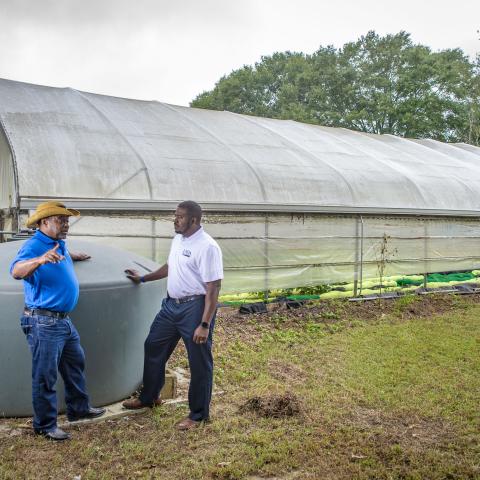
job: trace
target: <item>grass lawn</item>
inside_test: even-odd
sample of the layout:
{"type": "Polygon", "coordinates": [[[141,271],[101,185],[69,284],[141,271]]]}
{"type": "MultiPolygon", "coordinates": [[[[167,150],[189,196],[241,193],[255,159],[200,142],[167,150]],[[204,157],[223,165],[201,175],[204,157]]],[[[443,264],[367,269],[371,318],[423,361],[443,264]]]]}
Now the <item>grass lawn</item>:
{"type": "MultiPolygon", "coordinates": [[[[360,304],[343,301],[325,301],[288,311],[280,307],[265,315],[240,317],[234,310],[220,311],[215,334],[215,386],[226,393],[213,399],[212,421],[189,433],[177,432],[172,426],[188,412],[185,406],[158,407],[145,414],[73,428],[73,441],[55,444],[29,434],[15,435],[0,432],[0,479],[39,478],[70,479],[117,479],[140,478],[190,479],[293,478],[345,479],[480,479],[480,305],[476,296],[406,297],[398,300],[360,304]]],[[[180,347],[171,359],[172,366],[185,366],[184,352],[180,347]]]]}

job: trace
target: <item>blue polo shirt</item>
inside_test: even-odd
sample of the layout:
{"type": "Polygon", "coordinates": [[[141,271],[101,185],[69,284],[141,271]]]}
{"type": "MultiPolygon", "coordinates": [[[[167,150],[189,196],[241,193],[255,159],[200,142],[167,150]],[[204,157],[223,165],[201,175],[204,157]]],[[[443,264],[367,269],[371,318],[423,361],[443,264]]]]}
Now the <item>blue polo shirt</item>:
{"type": "Polygon", "coordinates": [[[55,240],[38,230],[22,247],[10,266],[10,274],[17,262],[31,259],[42,255],[54,247],[58,242],[59,246],[57,252],[66,258],[57,264],[49,263],[39,266],[30,277],[24,279],[25,305],[30,308],[38,308],[61,312],[70,312],[76,306],[79,295],[79,284],[73,266],[73,262],[63,240],[55,240]]]}

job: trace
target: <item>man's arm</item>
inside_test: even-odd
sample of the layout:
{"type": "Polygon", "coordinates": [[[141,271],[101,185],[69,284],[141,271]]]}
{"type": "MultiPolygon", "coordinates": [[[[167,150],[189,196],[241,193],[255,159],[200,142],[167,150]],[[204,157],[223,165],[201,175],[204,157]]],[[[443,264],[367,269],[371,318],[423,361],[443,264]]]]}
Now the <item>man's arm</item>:
{"type": "Polygon", "coordinates": [[[66,257],[56,252],[60,244],[56,244],[54,248],[48,251],[44,254],[38,257],[22,261],[17,262],[14,266],[11,273],[14,279],[22,279],[27,278],[33,274],[38,267],[47,263],[58,263],[66,257]]]}
{"type": "Polygon", "coordinates": [[[87,260],[91,258],[91,256],[85,253],[78,252],[78,253],[73,252],[69,252],[71,257],[72,261],[82,261],[87,260]]]}
{"type": "Polygon", "coordinates": [[[137,284],[141,283],[143,277],[143,282],[153,281],[165,278],[168,276],[168,264],[165,264],[155,271],[147,274],[142,277],[137,270],[129,269],[125,270],[126,276],[135,283],[137,284]]]}
{"type": "Polygon", "coordinates": [[[205,305],[201,324],[205,323],[208,324],[208,327],[203,327],[200,324],[196,329],[194,333],[193,340],[196,343],[206,343],[209,333],[210,324],[213,316],[217,307],[218,299],[219,294],[221,286],[221,280],[217,280],[206,283],[206,288],[205,305]]]}

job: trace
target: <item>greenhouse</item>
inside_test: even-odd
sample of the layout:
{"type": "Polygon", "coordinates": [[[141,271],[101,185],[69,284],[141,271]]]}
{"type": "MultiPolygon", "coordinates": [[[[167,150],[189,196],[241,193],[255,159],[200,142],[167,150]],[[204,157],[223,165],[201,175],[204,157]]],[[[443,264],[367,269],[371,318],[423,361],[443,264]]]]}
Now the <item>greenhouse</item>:
{"type": "Polygon", "coordinates": [[[71,220],[71,238],[116,246],[164,263],[173,234],[172,215],[177,203],[188,198],[198,201],[205,210],[204,228],[218,240],[224,253],[225,275],[223,292],[239,292],[353,281],[356,292],[367,279],[387,275],[422,274],[480,268],[480,148],[464,144],[447,144],[431,140],[415,140],[236,114],[175,106],[154,101],[138,101],[0,79],[0,239],[5,242],[19,235],[27,215],[40,201],[58,199],[82,211],[82,218],[71,220]]]}

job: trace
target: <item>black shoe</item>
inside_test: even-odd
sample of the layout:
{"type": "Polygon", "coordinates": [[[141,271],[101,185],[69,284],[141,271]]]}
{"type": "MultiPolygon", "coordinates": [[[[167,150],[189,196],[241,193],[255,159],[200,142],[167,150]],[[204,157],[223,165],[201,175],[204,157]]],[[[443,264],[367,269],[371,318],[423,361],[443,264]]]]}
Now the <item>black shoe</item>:
{"type": "Polygon", "coordinates": [[[101,407],[101,408],[90,407],[88,411],[87,412],[83,414],[79,414],[69,415],[67,417],[70,422],[76,421],[84,419],[91,419],[96,418],[101,416],[106,412],[106,408],[101,407]]]}
{"type": "Polygon", "coordinates": [[[61,441],[66,440],[71,438],[71,435],[57,427],[54,430],[46,432],[44,431],[35,431],[36,434],[41,435],[48,439],[56,441],[61,441]]]}

